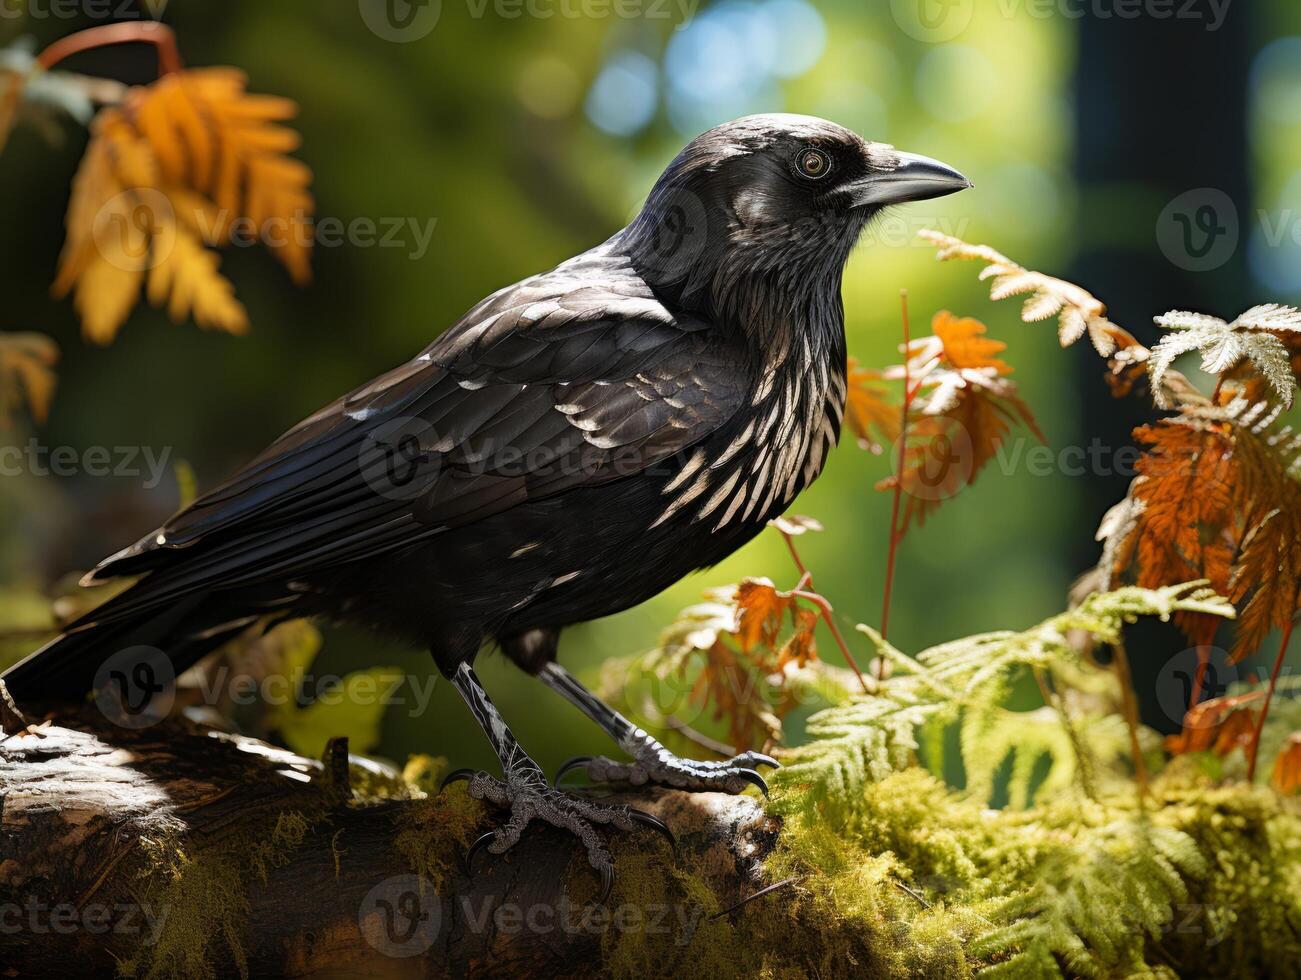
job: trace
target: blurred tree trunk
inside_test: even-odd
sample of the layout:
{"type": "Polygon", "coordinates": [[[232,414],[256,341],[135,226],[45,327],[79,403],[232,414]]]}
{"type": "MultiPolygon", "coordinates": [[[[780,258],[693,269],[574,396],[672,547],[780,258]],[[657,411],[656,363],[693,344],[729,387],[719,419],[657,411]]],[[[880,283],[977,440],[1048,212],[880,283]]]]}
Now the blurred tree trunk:
{"type": "MultiPolygon", "coordinates": [[[[1259,299],[1248,299],[1246,255],[1254,218],[1249,177],[1247,114],[1251,10],[1248,4],[1177,3],[1165,17],[1153,16],[1154,6],[1124,17],[1119,8],[1088,12],[1079,22],[1075,89],[1076,101],[1075,168],[1081,200],[1073,233],[1079,252],[1069,276],[1108,303],[1108,315],[1150,346],[1159,334],[1151,318],[1172,309],[1189,309],[1232,318],[1259,299]]],[[[1144,398],[1112,399],[1094,357],[1077,357],[1082,410],[1080,440],[1100,439],[1108,471],[1092,473],[1081,483],[1085,521],[1094,527],[1108,507],[1123,497],[1134,474],[1118,467],[1117,450],[1133,445],[1132,429],[1156,416],[1144,398]]],[[[1144,723],[1166,733],[1178,729],[1179,719],[1162,710],[1154,691],[1165,659],[1145,656],[1133,664],[1144,723]]],[[[1131,646],[1174,653],[1186,646],[1172,626],[1151,621],[1137,625],[1131,646]]],[[[1082,570],[1097,561],[1097,545],[1080,535],[1072,564],[1082,570]]]]}
{"type": "Polygon", "coordinates": [[[758,866],[775,844],[780,827],[751,798],[657,790],[618,796],[664,819],[679,837],[675,852],[654,833],[639,833],[616,845],[615,893],[603,910],[595,905],[598,885],[573,837],[536,824],[507,856],[480,853],[472,878],[459,867],[467,843],[502,819],[465,796],[463,783],[430,798],[413,798],[396,773],[346,756],[346,747],[333,742],[330,766],[248,739],[173,720],[135,732],[114,728],[88,708],[59,716],[28,734],[0,739],[0,976],[114,975],[122,961],[128,974],[293,976],[590,975],[599,970],[603,945],[636,931],[689,972],[694,932],[715,909],[726,910],[763,887],[758,866]],[[675,889],[686,878],[704,884],[714,899],[707,910],[692,892],[675,889]]]}

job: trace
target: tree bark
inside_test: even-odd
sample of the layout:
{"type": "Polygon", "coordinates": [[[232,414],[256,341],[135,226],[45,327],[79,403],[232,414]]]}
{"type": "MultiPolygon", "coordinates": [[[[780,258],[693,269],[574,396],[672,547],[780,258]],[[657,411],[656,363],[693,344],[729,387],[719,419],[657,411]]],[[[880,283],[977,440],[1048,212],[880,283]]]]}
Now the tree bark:
{"type": "Polygon", "coordinates": [[[764,887],[760,864],[776,843],[780,827],[752,798],[653,789],[616,795],[666,821],[679,839],[675,851],[652,832],[625,835],[613,847],[618,874],[612,899],[597,907],[598,883],[573,836],[535,824],[506,856],[480,852],[472,875],[460,866],[467,844],[505,818],[466,798],[463,782],[428,796],[412,789],[391,769],[346,756],[346,746],[332,742],[325,763],[179,719],[134,731],[115,727],[89,706],[59,711],[25,734],[0,737],[0,976],[197,974],[271,976],[594,975],[619,942],[652,942],[658,962],[690,966],[696,930],[764,887]]]}

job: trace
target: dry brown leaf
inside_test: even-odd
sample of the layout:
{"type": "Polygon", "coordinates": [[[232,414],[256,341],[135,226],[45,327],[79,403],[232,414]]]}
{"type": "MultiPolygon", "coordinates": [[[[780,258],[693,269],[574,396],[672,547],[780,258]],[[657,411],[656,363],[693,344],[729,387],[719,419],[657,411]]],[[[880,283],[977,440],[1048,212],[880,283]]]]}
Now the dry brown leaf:
{"type": "MultiPolygon", "coordinates": [[[[1136,429],[1135,440],[1149,448],[1138,464],[1133,493],[1142,510],[1131,530],[1133,547],[1121,549],[1118,560],[1127,563],[1131,556],[1137,565],[1137,583],[1143,587],[1158,587],[1177,582],[1205,579],[1218,594],[1227,594],[1237,539],[1234,495],[1235,461],[1231,442],[1224,431],[1169,420],[1136,429]]],[[[1212,643],[1221,619],[1197,614],[1178,614],[1176,622],[1194,646],[1212,643]]]]}
{"type": "Polygon", "coordinates": [[[1193,752],[1211,751],[1222,757],[1239,747],[1246,747],[1252,740],[1257,722],[1257,713],[1251,705],[1264,697],[1264,691],[1253,691],[1242,694],[1210,699],[1199,703],[1186,713],[1182,730],[1178,735],[1166,736],[1166,749],[1173,754],[1185,754],[1193,752]]]}

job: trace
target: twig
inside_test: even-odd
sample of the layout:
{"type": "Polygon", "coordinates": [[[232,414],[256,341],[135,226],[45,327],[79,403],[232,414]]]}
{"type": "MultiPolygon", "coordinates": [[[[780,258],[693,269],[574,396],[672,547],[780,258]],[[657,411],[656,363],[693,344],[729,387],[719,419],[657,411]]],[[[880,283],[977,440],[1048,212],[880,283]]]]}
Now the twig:
{"type": "Polygon", "coordinates": [[[811,602],[818,606],[823,620],[830,630],[845,659],[855,674],[864,693],[871,693],[866,681],[839,629],[832,617],[832,607],[825,598],[813,591],[813,579],[812,574],[800,557],[792,536],[777,526],[778,531],[785,540],[794,562],[802,576],[791,594],[811,602]]]}
{"type": "MultiPolygon", "coordinates": [[[[902,490],[909,413],[913,395],[909,366],[910,329],[906,289],[900,291],[903,340],[903,373],[904,395],[901,412],[901,422],[896,455],[895,479],[893,489],[889,531],[887,564],[884,585],[880,632],[883,639],[888,638],[889,616],[899,540],[902,535],[897,531],[901,506],[902,490]]],[[[876,680],[883,680],[884,660],[877,657],[876,680]]]]}
{"type": "Polygon", "coordinates": [[[1248,750],[1248,766],[1247,781],[1253,782],[1255,774],[1259,745],[1263,729],[1292,634],[1295,621],[1295,615],[1285,627],[1271,672],[1265,697],[1248,750]]]}
{"type": "Polygon", "coordinates": [[[1122,707],[1129,734],[1135,774],[1139,787],[1139,807],[1145,809],[1149,795],[1148,774],[1139,739],[1139,712],[1132,685],[1132,677],[1129,662],[1123,640],[1118,639],[1112,644],[1113,656],[1113,664],[1121,690],[1122,707]]]}
{"type": "Polygon", "coordinates": [[[932,906],[922,895],[902,882],[895,878],[890,878],[891,882],[897,887],[909,895],[921,904],[924,908],[929,910],[932,906]]]}
{"type": "Polygon", "coordinates": [[[823,620],[830,630],[843,655],[857,677],[864,694],[870,694],[871,690],[868,685],[838,627],[833,618],[833,610],[828,600],[820,594],[802,589],[796,589],[791,592],[792,595],[812,603],[819,608],[823,620]]]}
{"type": "Polygon", "coordinates": [[[710,920],[715,920],[736,911],[751,902],[768,894],[796,883],[805,876],[794,876],[768,886],[742,899],[730,907],[711,916],[710,920]]]}
{"type": "Polygon", "coordinates": [[[1197,648],[1198,663],[1195,672],[1187,710],[1190,713],[1198,704],[1203,687],[1205,674],[1209,666],[1210,654],[1210,646],[1201,643],[1197,648]]]}
{"type": "Polygon", "coordinates": [[[36,62],[42,69],[48,70],[68,57],[92,49],[123,43],[147,43],[155,46],[158,62],[158,72],[160,76],[179,71],[182,64],[174,32],[166,25],[151,21],[129,21],[104,25],[80,31],[55,41],[37,55],[36,62]]]}
{"type": "Polygon", "coordinates": [[[722,758],[731,758],[738,754],[737,750],[732,746],[712,738],[690,726],[685,722],[673,715],[668,715],[665,720],[666,726],[682,735],[695,744],[722,758]]]}

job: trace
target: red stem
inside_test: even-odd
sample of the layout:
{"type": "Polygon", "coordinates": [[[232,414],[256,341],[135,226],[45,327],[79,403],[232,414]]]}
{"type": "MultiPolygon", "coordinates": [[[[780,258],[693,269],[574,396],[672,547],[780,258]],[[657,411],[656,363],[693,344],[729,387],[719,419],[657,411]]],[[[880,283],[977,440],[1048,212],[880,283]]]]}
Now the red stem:
{"type": "MultiPolygon", "coordinates": [[[[895,480],[893,488],[888,547],[887,565],[883,590],[883,601],[880,631],[883,639],[888,637],[889,616],[899,540],[902,536],[898,531],[909,412],[913,395],[909,363],[910,329],[907,300],[907,289],[900,291],[903,338],[904,370],[904,396],[901,413],[902,417],[896,457],[895,480]]],[[[878,657],[876,670],[878,680],[883,679],[884,661],[878,657]]]]}
{"type": "Polygon", "coordinates": [[[813,590],[812,575],[800,557],[792,536],[778,528],[787,545],[796,566],[800,573],[800,579],[791,594],[811,602],[818,606],[823,620],[830,630],[846,661],[855,674],[865,694],[870,693],[867,683],[844,639],[832,617],[832,608],[827,600],[819,594],[808,590],[813,590]]]}
{"type": "Polygon", "coordinates": [[[66,58],[87,50],[123,43],[147,43],[155,46],[158,62],[158,72],[160,76],[181,70],[181,61],[174,32],[167,25],[150,21],[131,21],[105,25],[80,31],[55,41],[38,54],[35,62],[47,71],[66,58]]]}
{"type": "Polygon", "coordinates": [[[1248,769],[1247,778],[1248,782],[1254,781],[1258,749],[1263,729],[1292,634],[1295,621],[1295,615],[1285,627],[1271,673],[1266,694],[1248,750],[1248,769]]]}
{"type": "Polygon", "coordinates": [[[849,648],[832,616],[833,610],[828,600],[818,593],[797,589],[790,593],[796,597],[812,603],[819,608],[823,620],[828,627],[847,662],[853,670],[865,694],[871,693],[865,678],[856,663],[849,648]]]}
{"type": "Polygon", "coordinates": [[[1198,704],[1203,687],[1205,674],[1209,666],[1210,646],[1202,644],[1197,647],[1198,662],[1190,695],[1187,711],[1191,712],[1198,704]]]}

